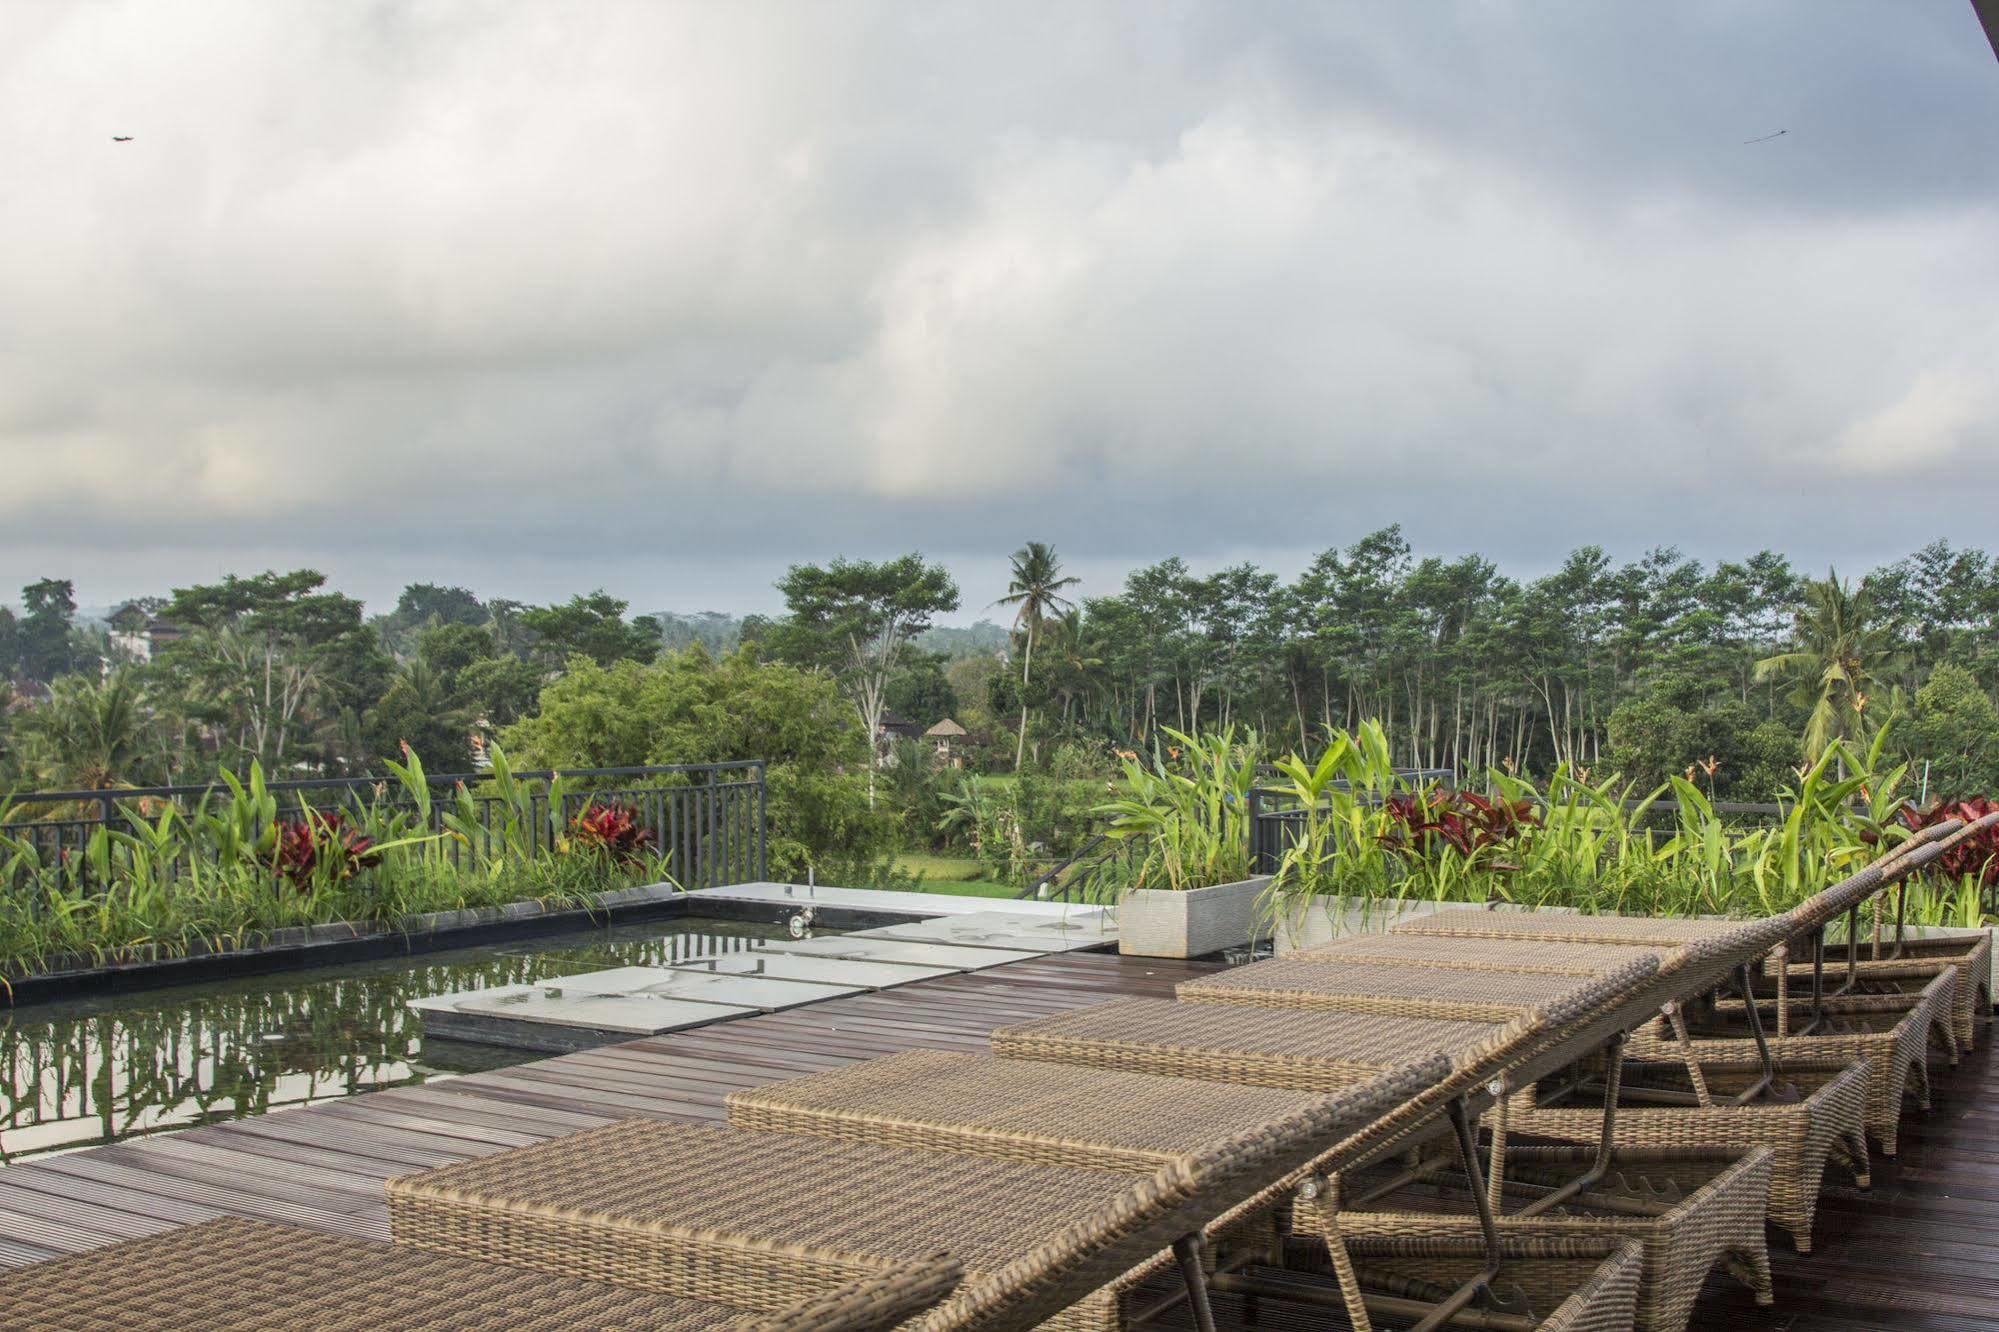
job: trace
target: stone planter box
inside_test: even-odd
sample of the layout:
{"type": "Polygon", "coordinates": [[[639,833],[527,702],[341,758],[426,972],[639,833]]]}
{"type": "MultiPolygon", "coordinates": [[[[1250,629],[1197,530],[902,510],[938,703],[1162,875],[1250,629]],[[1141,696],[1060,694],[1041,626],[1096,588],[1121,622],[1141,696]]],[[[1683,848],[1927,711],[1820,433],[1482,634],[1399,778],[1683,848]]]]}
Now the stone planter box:
{"type": "Polygon", "coordinates": [[[1280,957],[1302,949],[1323,945],[1349,935],[1385,932],[1404,920],[1443,909],[1464,907],[1465,903],[1438,903],[1426,899],[1333,897],[1284,895],[1278,898],[1270,923],[1275,953],[1280,957]]]}
{"type": "Polygon", "coordinates": [[[1118,913],[1119,952],[1126,955],[1187,958],[1248,945],[1264,935],[1260,901],[1272,881],[1268,875],[1235,882],[1181,892],[1151,889],[1131,890],[1120,897],[1118,913]]]}

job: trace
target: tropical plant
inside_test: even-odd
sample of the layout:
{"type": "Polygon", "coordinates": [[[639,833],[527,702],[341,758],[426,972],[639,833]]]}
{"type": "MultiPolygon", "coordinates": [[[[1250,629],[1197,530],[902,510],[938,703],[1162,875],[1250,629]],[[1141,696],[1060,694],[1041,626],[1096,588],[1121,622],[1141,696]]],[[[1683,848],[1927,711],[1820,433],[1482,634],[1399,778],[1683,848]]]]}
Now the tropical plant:
{"type": "Polygon", "coordinates": [[[164,765],[170,745],[166,732],[154,715],[134,669],[121,668],[100,679],[77,674],[56,680],[46,701],[22,715],[14,732],[26,767],[48,788],[78,790],[110,790],[143,783],[166,775],[164,765]]]}
{"type": "Polygon", "coordinates": [[[1255,733],[1230,730],[1195,736],[1169,729],[1164,733],[1173,743],[1164,759],[1156,752],[1148,764],[1133,757],[1125,761],[1123,795],[1098,807],[1110,820],[1106,833],[1114,839],[1138,841],[1140,848],[1128,887],[1184,891],[1250,878],[1250,795],[1261,753],[1255,733]]]}
{"type": "Polygon", "coordinates": [[[546,810],[516,779],[503,753],[496,757],[495,795],[455,789],[447,808],[434,808],[430,781],[413,751],[390,765],[392,779],[364,797],[331,809],[300,802],[286,809],[255,762],[242,780],[224,771],[212,792],[188,805],[120,806],[120,819],[55,852],[36,839],[18,807],[0,804],[0,972],[24,970],[59,954],[111,958],[179,953],[195,943],[226,948],[278,927],[333,922],[386,926],[412,914],[533,900],[572,902],[608,889],[665,880],[667,866],[629,806],[593,801],[573,823],[562,819],[563,792],[551,789],[546,810]],[[535,821],[554,817],[544,834],[535,821]]]}
{"type": "Polygon", "coordinates": [[[655,839],[652,831],[645,827],[636,808],[627,803],[591,801],[577,812],[569,823],[568,848],[604,857],[618,864],[631,865],[645,863],[655,839]]]}
{"type": "MultiPolygon", "coordinates": [[[[1939,875],[1985,887],[1999,884],[1999,827],[1990,827],[1955,844],[1941,854],[1932,868],[1939,875]]],[[[1999,801],[1982,797],[1970,797],[1960,800],[1937,802],[1926,810],[1919,810],[1913,803],[1903,805],[1894,816],[1896,822],[1914,833],[1954,819],[1968,825],[1999,810],[1999,801]]]]}

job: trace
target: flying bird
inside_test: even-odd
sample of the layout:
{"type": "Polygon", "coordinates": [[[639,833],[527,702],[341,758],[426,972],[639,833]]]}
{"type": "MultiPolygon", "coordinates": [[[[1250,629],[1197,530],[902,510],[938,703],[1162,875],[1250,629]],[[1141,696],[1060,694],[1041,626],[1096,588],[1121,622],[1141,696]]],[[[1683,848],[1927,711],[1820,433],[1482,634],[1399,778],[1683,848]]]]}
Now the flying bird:
{"type": "Polygon", "coordinates": [[[1788,133],[1788,129],[1782,129],[1770,134],[1744,141],[1745,145],[1758,143],[1768,141],[1788,133]]]}
{"type": "Polygon", "coordinates": [[[115,135],[111,138],[115,142],[128,142],[132,141],[133,136],[122,136],[115,135]]]}

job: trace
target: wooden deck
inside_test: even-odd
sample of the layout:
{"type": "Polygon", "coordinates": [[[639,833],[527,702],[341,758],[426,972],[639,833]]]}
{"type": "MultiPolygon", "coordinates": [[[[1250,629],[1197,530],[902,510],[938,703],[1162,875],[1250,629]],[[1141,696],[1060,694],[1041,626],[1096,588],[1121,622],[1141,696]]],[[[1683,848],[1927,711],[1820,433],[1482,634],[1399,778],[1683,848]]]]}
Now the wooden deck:
{"type": "MultiPolygon", "coordinates": [[[[1169,996],[1175,982],[1213,968],[1207,965],[1071,953],[509,1068],[97,1148],[0,1169],[0,1266],[22,1264],[230,1213],[385,1240],[389,1237],[380,1181],[394,1175],[493,1152],[634,1115],[719,1121],[727,1091],[911,1047],[981,1050],[992,1027],[1117,995],[1169,996]]],[[[1815,1255],[1801,1259],[1773,1241],[1778,1304],[1760,1311],[1724,1277],[1714,1280],[1692,1326],[1844,1332],[1887,1327],[1922,1332],[1999,1332],[1999,1107],[1988,1041],[1958,1069],[1939,1073],[1937,1109],[1904,1125],[1900,1162],[1877,1162],[1871,1193],[1836,1188],[1821,1206],[1815,1255]]],[[[1322,1314],[1263,1303],[1254,1321],[1260,1330],[1325,1326],[1322,1314]]],[[[1246,1325],[1224,1298],[1216,1310],[1230,1326],[1246,1325]]]]}

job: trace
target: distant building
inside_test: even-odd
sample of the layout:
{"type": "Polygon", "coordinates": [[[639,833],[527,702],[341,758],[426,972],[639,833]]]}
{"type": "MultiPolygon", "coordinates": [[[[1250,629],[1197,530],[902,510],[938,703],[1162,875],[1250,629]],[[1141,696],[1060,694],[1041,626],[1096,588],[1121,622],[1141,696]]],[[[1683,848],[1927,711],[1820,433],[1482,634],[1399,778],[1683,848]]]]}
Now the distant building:
{"type": "Polygon", "coordinates": [[[923,735],[934,744],[934,762],[939,766],[961,768],[963,764],[963,753],[959,752],[969,733],[952,719],[947,717],[930,727],[923,735]]]}
{"type": "Polygon", "coordinates": [[[156,651],[167,644],[184,636],[184,631],[173,622],[156,617],[136,603],[128,602],[113,610],[108,618],[109,638],[112,645],[137,661],[150,661],[156,651]]]}
{"type": "Polygon", "coordinates": [[[877,734],[877,741],[886,746],[898,740],[912,740],[921,738],[924,732],[920,725],[903,717],[891,709],[884,709],[880,717],[877,734]]]}

